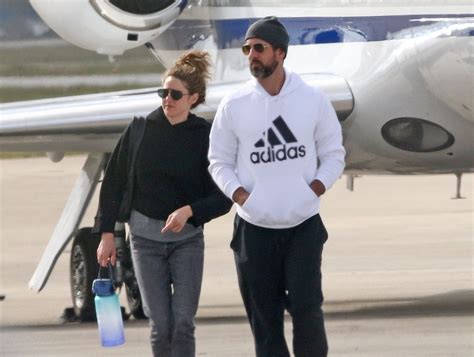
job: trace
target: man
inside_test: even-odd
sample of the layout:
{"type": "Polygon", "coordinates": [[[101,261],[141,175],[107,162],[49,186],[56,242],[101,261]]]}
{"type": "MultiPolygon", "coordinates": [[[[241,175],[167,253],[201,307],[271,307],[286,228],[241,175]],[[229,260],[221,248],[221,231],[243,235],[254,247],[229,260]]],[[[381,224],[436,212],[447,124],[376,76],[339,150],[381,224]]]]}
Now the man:
{"type": "Polygon", "coordinates": [[[250,70],[255,79],[221,102],[210,134],[209,169],[218,186],[238,205],[231,246],[234,251],[240,290],[255,340],[256,356],[261,357],[289,356],[283,325],[285,307],[293,319],[293,350],[296,357],[311,356],[326,356],[328,350],[322,310],[321,261],[323,245],[327,238],[327,233],[318,213],[320,197],[343,173],[345,152],[342,143],[341,128],[330,102],[322,92],[304,83],[301,78],[283,67],[289,43],[289,36],[284,26],[274,17],[266,17],[252,24],[247,31],[242,49],[249,61],[250,70]]]}

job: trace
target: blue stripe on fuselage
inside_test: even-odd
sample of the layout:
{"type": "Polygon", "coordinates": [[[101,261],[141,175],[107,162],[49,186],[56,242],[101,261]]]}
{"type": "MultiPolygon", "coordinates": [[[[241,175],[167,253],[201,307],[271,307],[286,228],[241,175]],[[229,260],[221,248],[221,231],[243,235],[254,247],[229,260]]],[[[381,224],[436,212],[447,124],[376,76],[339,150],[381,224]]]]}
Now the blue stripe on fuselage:
{"type": "MultiPolygon", "coordinates": [[[[474,14],[468,14],[452,15],[410,15],[388,16],[336,17],[293,17],[279,18],[286,27],[290,35],[290,45],[323,44],[328,43],[384,41],[398,39],[415,38],[438,31],[440,37],[453,36],[472,36],[474,32],[474,14]],[[469,24],[466,26],[457,26],[461,24],[469,24]]],[[[246,30],[257,18],[245,19],[199,20],[178,20],[164,33],[156,40],[159,44],[159,48],[165,50],[180,50],[192,48],[198,42],[213,36],[218,49],[237,48],[243,43],[246,30]]]]}

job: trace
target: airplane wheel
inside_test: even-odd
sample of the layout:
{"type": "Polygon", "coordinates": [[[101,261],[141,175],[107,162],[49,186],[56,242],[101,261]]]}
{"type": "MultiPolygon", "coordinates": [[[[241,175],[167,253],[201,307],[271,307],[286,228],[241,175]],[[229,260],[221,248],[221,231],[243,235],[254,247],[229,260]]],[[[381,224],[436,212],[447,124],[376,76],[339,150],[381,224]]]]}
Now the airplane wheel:
{"type": "Polygon", "coordinates": [[[127,250],[129,259],[126,261],[130,264],[127,267],[128,272],[127,276],[128,276],[124,283],[125,283],[126,293],[130,314],[133,315],[135,319],[145,319],[147,318],[143,310],[142,302],[140,293],[137,281],[135,275],[131,258],[130,247],[130,243],[129,238],[127,238],[126,245],[127,250]]]}
{"type": "Polygon", "coordinates": [[[128,284],[125,284],[126,288],[126,293],[130,314],[134,316],[135,319],[145,319],[147,318],[143,310],[141,298],[139,289],[137,284],[135,279],[135,281],[128,284]]]}
{"type": "Polygon", "coordinates": [[[96,320],[94,304],[94,296],[92,290],[92,281],[97,278],[99,266],[96,256],[96,251],[100,241],[99,234],[91,234],[91,228],[81,228],[74,239],[71,253],[70,266],[70,282],[72,299],[74,312],[77,318],[81,321],[91,321],[96,320]]]}

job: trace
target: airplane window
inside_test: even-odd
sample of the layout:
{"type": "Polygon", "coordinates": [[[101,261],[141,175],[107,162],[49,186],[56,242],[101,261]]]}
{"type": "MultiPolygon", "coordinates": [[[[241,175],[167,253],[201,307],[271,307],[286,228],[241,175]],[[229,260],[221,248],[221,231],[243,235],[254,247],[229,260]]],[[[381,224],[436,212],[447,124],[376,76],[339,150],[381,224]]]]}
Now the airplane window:
{"type": "Polygon", "coordinates": [[[403,150],[414,152],[432,152],[441,150],[447,148],[453,144],[455,140],[453,135],[437,124],[422,119],[414,118],[397,118],[386,123],[382,128],[382,136],[390,145],[403,150]]]}
{"type": "Polygon", "coordinates": [[[163,10],[175,2],[172,0],[166,0],[162,1],[154,0],[110,0],[110,3],[122,10],[129,13],[142,15],[154,13],[163,10]]]}
{"type": "Polygon", "coordinates": [[[327,30],[320,33],[315,36],[314,43],[322,44],[323,43],[330,43],[343,42],[343,36],[338,30],[334,29],[329,29],[331,30],[327,30]]]}

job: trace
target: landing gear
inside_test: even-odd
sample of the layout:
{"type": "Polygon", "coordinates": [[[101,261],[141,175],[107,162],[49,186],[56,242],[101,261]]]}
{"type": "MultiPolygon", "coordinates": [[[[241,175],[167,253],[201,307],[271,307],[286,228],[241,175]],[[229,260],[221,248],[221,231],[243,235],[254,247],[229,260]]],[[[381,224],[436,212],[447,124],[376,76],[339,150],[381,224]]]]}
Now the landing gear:
{"type": "Polygon", "coordinates": [[[130,314],[136,319],[145,319],[147,318],[143,310],[142,302],[140,293],[137,281],[135,276],[130,254],[130,242],[129,237],[126,241],[126,246],[129,257],[128,263],[125,267],[129,273],[124,280],[128,305],[130,314]]]}
{"type": "Polygon", "coordinates": [[[96,252],[100,239],[99,235],[91,234],[91,228],[82,228],[78,233],[74,239],[71,253],[70,266],[70,281],[74,315],[81,321],[90,321],[95,320],[94,297],[91,287],[93,280],[97,278],[99,266],[97,262],[96,252]]]}
{"type": "Polygon", "coordinates": [[[456,179],[456,193],[455,197],[452,198],[454,199],[461,199],[465,198],[461,196],[461,188],[462,174],[461,172],[457,172],[455,173],[456,179]]]}
{"type": "MultiPolygon", "coordinates": [[[[74,239],[72,247],[70,263],[70,278],[71,292],[73,307],[65,310],[63,317],[65,321],[91,321],[96,320],[94,300],[94,295],[91,288],[93,280],[98,277],[99,266],[96,255],[97,248],[100,242],[100,238],[99,234],[93,234],[91,228],[82,228],[78,232],[74,239]]],[[[116,288],[120,289],[124,284],[126,292],[129,308],[129,315],[123,310],[123,316],[125,320],[131,315],[138,319],[146,318],[142,308],[141,298],[134,272],[131,258],[129,241],[125,239],[125,228],[123,224],[117,224],[114,241],[115,241],[117,252],[117,263],[114,269],[114,277],[116,288]]]]}
{"type": "Polygon", "coordinates": [[[116,223],[115,228],[114,239],[117,256],[117,262],[114,270],[115,276],[116,284],[120,286],[125,285],[125,290],[129,307],[129,313],[137,319],[142,319],[146,318],[143,311],[141,297],[137,281],[135,276],[131,254],[129,237],[126,237],[125,224],[121,223],[116,223]]]}

